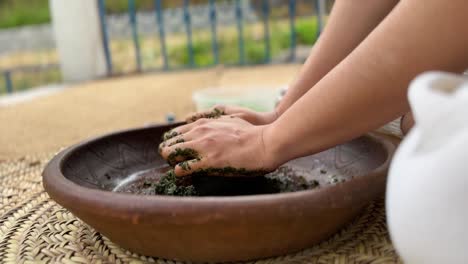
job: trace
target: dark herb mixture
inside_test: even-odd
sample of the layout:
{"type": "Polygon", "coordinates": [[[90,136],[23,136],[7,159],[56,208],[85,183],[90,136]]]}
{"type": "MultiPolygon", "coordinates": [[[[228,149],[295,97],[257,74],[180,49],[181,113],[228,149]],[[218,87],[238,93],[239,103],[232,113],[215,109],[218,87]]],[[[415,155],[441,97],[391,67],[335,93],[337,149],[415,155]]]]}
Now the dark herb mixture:
{"type": "Polygon", "coordinates": [[[180,178],[176,177],[173,170],[169,170],[156,184],[145,182],[144,185],[148,188],[154,188],[156,194],[166,195],[183,196],[193,196],[197,195],[194,186],[183,182],[184,178],[180,178]]]}
{"type": "Polygon", "coordinates": [[[167,156],[167,161],[169,165],[174,166],[176,165],[183,160],[190,160],[195,159],[199,160],[200,158],[198,152],[192,149],[187,148],[185,149],[180,148],[176,148],[174,152],[170,153],[168,157],[167,156]]]}
{"type": "MultiPolygon", "coordinates": [[[[319,186],[319,182],[315,180],[308,180],[290,167],[283,166],[274,172],[270,173],[260,170],[247,170],[243,168],[239,169],[230,167],[220,168],[211,168],[198,171],[187,177],[176,177],[173,170],[166,172],[159,180],[136,183],[129,187],[125,192],[130,192],[144,194],[152,194],[182,196],[218,196],[241,195],[291,192],[315,188],[319,186]]],[[[189,161],[195,162],[200,160],[200,156],[196,150],[177,148],[167,157],[167,162],[173,167],[180,163],[181,168],[185,170],[191,170],[189,161]]],[[[202,117],[207,118],[218,118],[226,113],[216,108],[211,112],[195,117],[195,120],[202,117]]],[[[162,138],[164,142],[181,134],[172,130],[165,133],[162,138]]],[[[182,143],[184,139],[178,139],[172,145],[176,143],[182,143]]],[[[159,147],[159,153],[164,145],[167,143],[162,143],[159,147]]],[[[319,171],[322,174],[326,172],[319,171]]]]}
{"type": "Polygon", "coordinates": [[[223,115],[225,115],[225,112],[217,108],[216,107],[213,111],[206,113],[198,115],[193,116],[190,120],[193,122],[201,118],[205,118],[214,119],[221,117],[223,115]]]}
{"type": "Polygon", "coordinates": [[[307,181],[305,178],[299,175],[291,167],[283,166],[276,171],[265,176],[263,171],[251,172],[250,177],[248,171],[229,168],[215,170],[220,173],[228,173],[220,175],[225,175],[233,176],[240,172],[246,174],[237,174],[245,177],[233,177],[213,176],[213,174],[206,175],[206,171],[199,172],[189,177],[176,177],[173,170],[168,171],[157,183],[147,182],[143,182],[137,190],[138,193],[145,194],[171,195],[174,196],[229,196],[291,192],[316,188],[320,185],[316,180],[307,181]],[[256,174],[256,178],[251,176],[256,174]]]}

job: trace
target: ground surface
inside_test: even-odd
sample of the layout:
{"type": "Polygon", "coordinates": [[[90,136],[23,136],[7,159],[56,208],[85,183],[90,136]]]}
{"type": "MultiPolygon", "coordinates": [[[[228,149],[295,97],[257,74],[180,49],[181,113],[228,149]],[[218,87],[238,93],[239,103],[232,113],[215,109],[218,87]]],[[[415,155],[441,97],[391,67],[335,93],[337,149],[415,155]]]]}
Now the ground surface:
{"type": "Polygon", "coordinates": [[[180,119],[195,109],[191,97],[193,91],[214,86],[250,86],[255,85],[277,87],[288,83],[296,74],[300,65],[272,65],[270,66],[239,68],[224,68],[220,67],[206,70],[150,74],[110,79],[76,85],[54,94],[34,100],[11,106],[0,107],[0,159],[11,159],[34,154],[51,152],[87,138],[116,130],[140,126],[153,122],[164,122],[166,113],[173,112],[180,119]]]}

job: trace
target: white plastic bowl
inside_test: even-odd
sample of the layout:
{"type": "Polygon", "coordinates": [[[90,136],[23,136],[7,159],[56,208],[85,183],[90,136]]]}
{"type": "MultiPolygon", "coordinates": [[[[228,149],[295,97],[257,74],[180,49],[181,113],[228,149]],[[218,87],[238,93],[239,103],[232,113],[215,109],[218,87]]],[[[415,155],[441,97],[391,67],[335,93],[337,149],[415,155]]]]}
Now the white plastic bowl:
{"type": "Polygon", "coordinates": [[[218,104],[225,105],[231,105],[245,107],[255,111],[264,112],[271,111],[274,109],[277,99],[280,94],[281,87],[277,88],[244,88],[246,87],[238,88],[231,87],[229,88],[211,88],[193,92],[193,100],[196,106],[197,111],[201,111],[206,110],[218,104]]]}

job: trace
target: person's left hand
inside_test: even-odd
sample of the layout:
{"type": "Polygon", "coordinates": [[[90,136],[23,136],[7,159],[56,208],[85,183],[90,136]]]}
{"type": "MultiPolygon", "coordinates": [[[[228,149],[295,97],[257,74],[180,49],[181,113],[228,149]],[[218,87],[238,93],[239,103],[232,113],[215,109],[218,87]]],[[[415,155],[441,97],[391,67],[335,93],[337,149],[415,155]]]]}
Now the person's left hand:
{"type": "Polygon", "coordinates": [[[211,118],[215,119],[227,115],[237,117],[247,121],[254,125],[267,125],[272,123],[278,118],[278,114],[276,110],[269,112],[257,112],[244,107],[234,106],[217,105],[207,110],[196,113],[193,113],[186,118],[186,122],[189,123],[195,122],[197,120],[203,118],[211,118]]]}
{"type": "Polygon", "coordinates": [[[168,161],[170,165],[175,166],[175,174],[178,176],[185,176],[196,172],[205,171],[208,175],[233,176],[239,175],[250,176],[262,175],[273,170],[278,166],[270,156],[267,151],[263,142],[263,132],[264,126],[255,126],[244,120],[230,116],[224,116],[218,119],[200,119],[192,123],[178,127],[166,133],[164,137],[164,142],[159,146],[159,150],[162,157],[168,161]]]}

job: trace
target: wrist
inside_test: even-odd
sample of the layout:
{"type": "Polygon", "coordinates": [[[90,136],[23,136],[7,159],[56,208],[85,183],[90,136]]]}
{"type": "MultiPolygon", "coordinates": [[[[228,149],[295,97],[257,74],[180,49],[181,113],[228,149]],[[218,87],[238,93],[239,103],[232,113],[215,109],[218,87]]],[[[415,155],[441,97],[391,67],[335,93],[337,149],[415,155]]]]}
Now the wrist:
{"type": "Polygon", "coordinates": [[[289,160],[287,153],[284,149],[275,130],[275,126],[273,124],[269,124],[262,127],[262,138],[263,148],[265,156],[265,167],[268,169],[275,169],[283,164],[289,160]]]}
{"type": "Polygon", "coordinates": [[[268,125],[276,121],[278,117],[278,115],[276,109],[272,110],[274,111],[263,113],[263,125],[268,125]]]}

